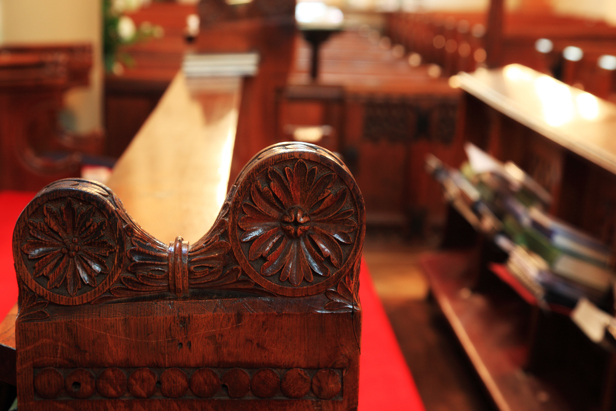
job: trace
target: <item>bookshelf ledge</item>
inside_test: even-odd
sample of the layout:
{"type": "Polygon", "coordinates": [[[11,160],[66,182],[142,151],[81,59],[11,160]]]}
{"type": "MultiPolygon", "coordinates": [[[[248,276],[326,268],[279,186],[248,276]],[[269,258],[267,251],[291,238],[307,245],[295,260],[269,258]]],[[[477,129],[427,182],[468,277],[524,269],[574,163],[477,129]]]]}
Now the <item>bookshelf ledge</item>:
{"type": "Polygon", "coordinates": [[[529,350],[529,329],[524,318],[529,316],[529,306],[520,298],[514,298],[495,294],[485,295],[479,292],[469,292],[474,280],[470,276],[473,254],[467,251],[449,251],[423,254],[421,264],[429,281],[432,293],[435,299],[498,409],[504,411],[539,411],[564,411],[573,409],[553,387],[524,370],[529,350]]]}

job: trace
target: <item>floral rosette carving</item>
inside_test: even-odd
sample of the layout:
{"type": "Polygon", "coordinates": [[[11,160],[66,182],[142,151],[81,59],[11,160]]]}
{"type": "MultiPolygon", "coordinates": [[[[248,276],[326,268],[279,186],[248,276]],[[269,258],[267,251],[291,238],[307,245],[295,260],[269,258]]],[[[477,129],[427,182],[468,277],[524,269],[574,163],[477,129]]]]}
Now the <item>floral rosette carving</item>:
{"type": "MultiPolygon", "coordinates": [[[[341,278],[342,271],[349,272],[353,268],[345,264],[357,258],[361,246],[356,239],[363,228],[363,203],[357,204],[358,191],[349,173],[333,161],[315,161],[311,158],[287,161],[268,166],[258,165],[251,172],[253,176],[244,175],[242,180],[253,180],[249,187],[240,188],[238,196],[236,237],[243,256],[238,256],[238,260],[251,278],[268,290],[284,295],[295,296],[316,294],[337,283],[341,278]]],[[[321,153],[309,154],[322,160],[321,153]]]]}
{"type": "Polygon", "coordinates": [[[47,203],[43,207],[44,221],[29,220],[28,225],[31,236],[21,249],[32,260],[37,260],[34,269],[37,277],[42,276],[48,279],[45,287],[50,290],[63,286],[70,296],[75,296],[83,286],[97,287],[97,276],[109,274],[109,269],[106,259],[114,249],[115,244],[106,237],[107,221],[94,217],[97,213],[93,206],[88,205],[82,206],[78,204],[76,200],[70,199],[65,203],[56,208],[47,203]]]}
{"type": "Polygon", "coordinates": [[[21,237],[16,229],[15,236],[22,241],[14,242],[14,256],[16,263],[25,265],[25,270],[18,270],[21,274],[21,279],[36,293],[55,303],[65,305],[78,304],[95,297],[104,291],[101,287],[108,287],[119,270],[117,266],[118,249],[122,247],[123,242],[119,232],[118,220],[113,211],[114,206],[112,195],[98,185],[84,181],[62,180],[43,190],[27,208],[22,216],[21,237]]]}

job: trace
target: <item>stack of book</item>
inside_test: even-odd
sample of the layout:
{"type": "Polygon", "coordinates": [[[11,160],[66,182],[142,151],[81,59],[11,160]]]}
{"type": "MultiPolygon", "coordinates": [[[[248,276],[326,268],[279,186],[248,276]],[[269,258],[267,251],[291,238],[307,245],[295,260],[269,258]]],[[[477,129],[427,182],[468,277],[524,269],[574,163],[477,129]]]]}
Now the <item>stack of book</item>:
{"type": "Polygon", "coordinates": [[[534,180],[513,163],[503,164],[470,143],[465,148],[469,160],[458,170],[449,168],[432,156],[427,159],[428,171],[443,185],[447,198],[460,208],[465,208],[474,215],[464,215],[469,219],[475,218],[475,226],[489,235],[509,252],[508,269],[538,300],[573,308],[579,299],[584,297],[599,304],[612,288],[614,281],[614,254],[611,248],[592,236],[548,214],[547,210],[552,200],[550,194],[534,180]]]}
{"type": "MultiPolygon", "coordinates": [[[[614,281],[614,272],[612,268],[613,253],[610,248],[595,238],[550,215],[535,207],[531,207],[521,216],[513,213],[506,215],[503,222],[504,231],[517,245],[533,252],[546,264],[547,268],[539,271],[536,279],[546,290],[551,291],[564,298],[560,303],[573,308],[579,298],[583,296],[596,303],[600,303],[603,297],[611,288],[614,281]]],[[[516,265],[511,254],[507,265],[516,265]]]]}

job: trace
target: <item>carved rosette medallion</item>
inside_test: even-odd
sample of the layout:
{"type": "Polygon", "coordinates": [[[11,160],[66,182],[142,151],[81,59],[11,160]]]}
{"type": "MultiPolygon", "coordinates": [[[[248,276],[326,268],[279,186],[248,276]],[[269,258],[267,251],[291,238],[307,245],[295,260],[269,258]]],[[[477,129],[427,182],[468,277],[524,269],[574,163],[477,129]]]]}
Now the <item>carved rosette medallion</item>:
{"type": "Polygon", "coordinates": [[[104,186],[82,180],[63,180],[49,186],[38,195],[26,209],[25,224],[15,231],[13,249],[16,264],[22,268],[17,270],[23,282],[31,289],[51,302],[62,305],[77,305],[90,301],[108,289],[118,276],[121,266],[119,249],[123,249],[123,242],[113,196],[104,186]],[[53,195],[45,195],[53,189],[53,195]]]}
{"type": "Polygon", "coordinates": [[[299,158],[290,158],[283,154],[275,154],[266,161],[255,163],[242,178],[252,184],[240,184],[235,197],[230,227],[230,235],[238,261],[249,277],[268,290],[281,295],[290,296],[314,295],[339,282],[342,276],[350,271],[361,247],[357,239],[363,229],[364,210],[356,186],[349,173],[331,153],[308,146],[299,158]]]}

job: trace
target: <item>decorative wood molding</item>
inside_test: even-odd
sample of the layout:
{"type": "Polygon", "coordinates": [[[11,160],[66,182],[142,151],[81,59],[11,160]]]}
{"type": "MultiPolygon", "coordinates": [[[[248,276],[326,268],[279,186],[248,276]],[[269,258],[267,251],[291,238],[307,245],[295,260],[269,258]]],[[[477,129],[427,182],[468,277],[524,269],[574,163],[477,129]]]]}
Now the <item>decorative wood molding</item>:
{"type": "Polygon", "coordinates": [[[399,96],[391,98],[376,96],[363,97],[360,101],[364,104],[365,109],[363,121],[363,139],[373,142],[387,141],[391,143],[411,143],[424,140],[433,143],[451,145],[454,139],[458,106],[458,101],[454,99],[442,99],[436,100],[430,97],[416,97],[412,99],[399,96]]]}
{"type": "Polygon", "coordinates": [[[155,239],[134,222],[110,189],[98,183],[77,179],[60,180],[45,187],[24,210],[15,228],[13,250],[20,290],[20,318],[40,318],[44,304],[71,306],[86,304],[107,304],[156,298],[161,299],[267,296],[305,297],[321,294],[327,297],[326,309],[352,309],[357,303],[358,273],[364,233],[364,208],[362,196],[349,171],[332,153],[311,144],[281,143],[260,152],[244,169],[233,186],[212,229],[192,246],[180,237],[168,245],[155,239]]]}
{"type": "Polygon", "coordinates": [[[99,369],[65,369],[48,367],[43,369],[35,369],[34,388],[36,400],[56,400],[62,402],[74,399],[116,399],[120,401],[135,399],[163,399],[168,398],[229,400],[240,399],[313,400],[342,400],[342,369],[304,369],[300,368],[286,369],[259,368],[255,369],[237,368],[138,368],[110,367],[99,369]]]}
{"type": "Polygon", "coordinates": [[[358,279],[365,228],[364,202],[356,183],[344,164],[329,151],[306,143],[280,143],[258,153],[240,173],[210,231],[192,245],[179,236],[169,245],[157,240],[133,221],[111,190],[101,184],[79,179],[60,180],[44,188],[23,211],[14,230],[13,250],[19,288],[19,313],[16,321],[17,383],[20,411],[65,409],[138,411],[143,409],[288,410],[313,410],[320,407],[334,411],[357,410],[361,319],[358,279]]]}

